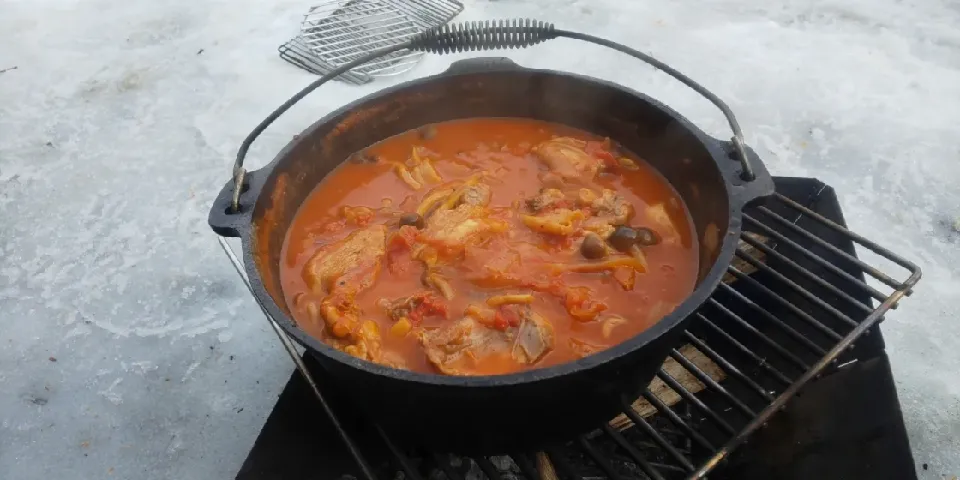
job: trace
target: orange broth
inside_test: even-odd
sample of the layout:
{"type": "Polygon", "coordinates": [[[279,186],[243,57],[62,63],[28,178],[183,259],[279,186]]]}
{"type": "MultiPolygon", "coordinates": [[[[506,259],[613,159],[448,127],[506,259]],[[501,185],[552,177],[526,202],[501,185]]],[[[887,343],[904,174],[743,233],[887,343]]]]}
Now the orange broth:
{"type": "Polygon", "coordinates": [[[429,158],[444,182],[466,179],[479,171],[489,172],[490,206],[510,228],[503,236],[469,247],[445,269],[445,275],[456,293],[452,299],[442,299],[447,315],[426,317],[406,335],[393,335],[394,320],[386,315],[380,302],[430,290],[421,281],[422,267],[414,263],[410,268],[394,269],[381,266],[372,286],[355,295],[363,319],[378,323],[383,352],[393,359],[389,364],[420,372],[438,372],[425,355],[416,331],[438,328],[460,319],[469,304],[481,304],[491,296],[506,293],[532,293],[535,299],[530,306],[552,324],[555,337],[551,350],[532,364],[518,363],[503,355],[485,358],[472,365],[469,374],[501,374],[565,363],[620,343],[649,328],[683,301],[694,289],[697,273],[697,247],[690,217],[677,193],[657,171],[628,152],[620,151],[616,155],[633,159],[637,168],[606,173],[577,186],[615,191],[632,204],[635,212],[628,225],[650,228],[664,236],[661,225],[648,215],[648,207],[661,206],[674,230],[657,245],[643,247],[648,270],[636,273],[633,288],[628,290],[609,273],[556,272],[551,282],[568,287],[588,287],[592,301],[605,305],[604,318],[617,314],[627,321],[610,327],[600,318],[589,321],[578,320],[569,313],[562,297],[531,289],[483,287],[458,275],[514,254],[509,246],[519,242],[537,245],[547,259],[559,265],[590,263],[579,253],[580,234],[564,237],[535,232],[519,220],[525,200],[539,192],[546,167],[530,150],[533,146],[561,135],[605,146],[604,139],[561,125],[525,119],[479,118],[435,124],[435,134],[427,140],[415,130],[389,138],[366,149],[367,154],[378,159],[376,163],[345,162],[316,186],[299,209],[289,229],[283,249],[280,275],[285,298],[299,326],[313,336],[331,344],[330,332],[322,320],[311,319],[303,305],[323,298],[323,292],[311,291],[303,273],[307,261],[323,246],[342,239],[360,227],[343,222],[343,207],[369,207],[378,213],[368,221],[387,225],[388,234],[397,230],[397,213],[413,211],[434,185],[415,190],[397,175],[394,162],[407,162],[414,147],[419,147],[420,157],[429,158]]]}

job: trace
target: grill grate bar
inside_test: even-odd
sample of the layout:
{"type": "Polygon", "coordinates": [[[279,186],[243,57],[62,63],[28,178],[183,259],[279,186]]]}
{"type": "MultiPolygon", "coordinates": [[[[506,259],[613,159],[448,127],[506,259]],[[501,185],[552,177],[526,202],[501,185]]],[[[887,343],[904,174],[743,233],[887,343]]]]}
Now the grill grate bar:
{"type": "Polygon", "coordinates": [[[852,327],[856,326],[857,322],[822,299],[811,293],[806,289],[788,278],[783,274],[744,253],[739,247],[736,251],[736,255],[749,263],[759,270],[773,276],[779,281],[788,286],[809,301],[843,322],[852,327]]]}
{"type": "Polygon", "coordinates": [[[352,25],[343,24],[323,25],[317,25],[334,31],[330,33],[323,34],[310,32],[303,34],[303,38],[307,41],[308,45],[313,46],[321,45],[327,47],[326,51],[332,54],[347,52],[362,54],[363,50],[356,46],[358,41],[383,40],[387,39],[386,32],[360,30],[364,27],[386,30],[393,29],[390,33],[401,37],[389,41],[396,44],[402,43],[402,38],[414,34],[417,29],[411,25],[407,26],[407,21],[399,20],[391,22],[375,19],[365,22],[357,22],[352,25]]]}
{"type": "MultiPolygon", "coordinates": [[[[754,218],[749,213],[744,213],[743,217],[746,223],[762,231],[765,236],[775,239],[778,245],[788,245],[792,250],[801,254],[808,259],[817,263],[818,266],[825,268],[835,275],[841,278],[847,283],[860,289],[865,292],[878,301],[883,301],[887,296],[868,284],[824,259],[815,253],[805,248],[793,240],[790,239],[754,218]]],[[[785,222],[787,220],[781,218],[785,222]]],[[[751,245],[756,246],[752,242],[751,245]]]]}
{"type": "Polygon", "coordinates": [[[451,16],[456,14],[453,10],[457,10],[451,2],[450,9],[445,9],[440,7],[437,2],[418,0],[407,0],[400,2],[395,2],[394,6],[398,10],[402,12],[414,23],[423,28],[428,28],[433,25],[446,23],[451,16]]]}
{"type": "MultiPolygon", "coordinates": [[[[889,279],[896,285],[891,285],[892,288],[909,290],[920,278],[920,270],[917,265],[904,259],[890,250],[813,211],[780,193],[776,193],[775,197],[781,202],[798,211],[813,218],[836,232],[849,237],[856,243],[865,247],[902,267],[910,272],[908,279],[903,282],[897,282],[891,278],[889,279]]],[[[844,256],[864,264],[866,268],[877,273],[879,277],[889,277],[870,265],[866,264],[856,257],[841,251],[844,256]]],[[[803,230],[807,235],[812,235],[809,231],[803,230]]],[[[813,238],[820,239],[814,235],[813,238]]]]}
{"type": "Polygon", "coordinates": [[[385,7],[360,9],[349,12],[349,17],[328,16],[318,21],[307,21],[302,24],[303,36],[318,39],[331,39],[338,38],[338,34],[353,34],[359,37],[373,37],[380,36],[383,32],[369,32],[362,27],[388,28],[398,26],[402,26],[406,29],[414,30],[413,23],[402,17],[398,17],[385,7]],[[330,35],[330,31],[338,33],[330,35]]]}
{"type": "MultiPolygon", "coordinates": [[[[640,394],[663,415],[682,431],[687,436],[702,447],[711,451],[715,449],[711,442],[698,432],[685,421],[681,417],[662,401],[648,390],[640,394]]],[[[661,370],[655,375],[685,400],[689,401],[692,396],[689,392],[678,384],[668,375],[661,370]]]]}
{"type": "Polygon", "coordinates": [[[423,480],[420,474],[410,461],[408,457],[400,450],[383,430],[378,425],[377,429],[382,439],[390,452],[393,456],[408,479],[413,480],[423,480]]]}
{"type": "MultiPolygon", "coordinates": [[[[462,477],[453,470],[450,459],[451,459],[450,455],[445,455],[434,452],[431,455],[434,462],[449,480],[462,480],[462,477]]],[[[537,477],[529,477],[532,479],[537,477]]]]}
{"type": "Polygon", "coordinates": [[[819,277],[779,252],[757,241],[749,236],[743,235],[742,240],[768,255],[789,266],[795,271],[799,273],[806,279],[812,281],[823,288],[825,288],[838,297],[846,301],[863,313],[868,314],[873,311],[873,307],[854,298],[834,285],[819,277]]]}
{"type": "MultiPolygon", "coordinates": [[[[386,39],[384,33],[366,33],[340,26],[333,27],[328,25],[327,28],[334,28],[334,33],[321,35],[313,33],[305,33],[303,37],[308,46],[313,47],[323,46],[325,53],[335,55],[347,52],[357,55],[363,54],[363,50],[357,47],[357,42],[386,39]]],[[[394,28],[396,35],[405,35],[417,31],[412,27],[401,26],[401,23],[384,23],[371,25],[367,27],[381,29],[394,28]]],[[[401,43],[390,40],[390,43],[401,43]]]]}
{"type": "Polygon", "coordinates": [[[650,465],[660,471],[667,471],[677,473],[685,473],[687,472],[683,469],[673,465],[656,462],[649,462],[650,465]]]}
{"type": "MultiPolygon", "coordinates": [[[[682,466],[692,471],[692,463],[656,430],[650,426],[648,422],[635,412],[629,403],[623,398],[624,412],[633,422],[638,428],[678,462],[682,466]]],[[[652,397],[658,403],[660,402],[653,395],[649,395],[649,391],[645,390],[643,395],[649,402],[652,397]]],[[[614,431],[607,425],[605,425],[605,431],[614,431]]],[[[654,402],[650,402],[652,405],[657,406],[654,402]]],[[[705,443],[705,439],[700,439],[705,443]]],[[[682,421],[678,422],[685,425],[682,421]]]]}
{"type": "Polygon", "coordinates": [[[764,370],[786,386],[793,382],[785,375],[775,368],[770,365],[766,360],[761,358],[755,353],[726,332],[721,329],[701,314],[697,313],[697,317],[701,320],[702,324],[706,326],[715,333],[726,340],[738,351],[751,359],[755,362],[764,370]]]}
{"type": "Polygon", "coordinates": [[[556,451],[556,449],[551,447],[544,450],[554,467],[559,477],[572,480],[579,478],[573,471],[573,470],[567,461],[560,455],[556,451]]]}
{"type": "MultiPolygon", "coordinates": [[[[618,432],[608,425],[604,425],[603,430],[619,447],[625,451],[630,458],[634,460],[637,464],[651,479],[658,480],[664,480],[664,477],[649,464],[642,453],[636,450],[636,448],[632,445],[618,432]]],[[[674,456],[678,459],[685,468],[684,473],[693,471],[693,466],[683,456],[676,452],[674,456]]],[[[644,421],[642,424],[649,428],[644,421]]]]}
{"type": "Polygon", "coordinates": [[[794,232],[813,242],[819,246],[843,258],[859,268],[864,272],[870,275],[890,287],[896,289],[901,289],[902,285],[887,275],[857,258],[850,255],[820,238],[808,232],[802,228],[790,222],[766,207],[758,207],[758,210],[777,222],[785,226],[794,232]]]}
{"type": "Polygon", "coordinates": [[[716,352],[699,338],[688,331],[683,332],[688,341],[716,364],[720,366],[728,375],[738,379],[741,383],[750,388],[752,392],[758,395],[766,401],[769,402],[773,400],[773,396],[753,380],[746,376],[742,371],[716,352]]]}
{"type": "MultiPolygon", "coordinates": [[[[604,457],[585,437],[582,436],[578,438],[578,443],[581,448],[601,470],[603,470],[609,479],[614,480],[620,480],[622,477],[618,474],[604,457]]],[[[649,466],[647,467],[652,470],[649,466]]]]}
{"type": "MultiPolygon", "coordinates": [[[[296,37],[278,47],[279,57],[309,72],[317,75],[321,75],[335,68],[315,55],[303,41],[302,37],[296,37]]],[[[359,85],[368,82],[372,80],[370,76],[352,71],[342,73],[340,78],[351,83],[359,85]]]]}
{"type": "Polygon", "coordinates": [[[532,480],[540,478],[535,466],[530,460],[527,455],[519,453],[510,454],[511,457],[520,469],[524,476],[532,480]]]}
{"type": "Polygon", "coordinates": [[[749,418],[751,418],[756,415],[752,410],[704,372],[698,367],[687,359],[677,350],[673,349],[669,355],[674,359],[699,380],[714,391],[718,392],[726,400],[737,408],[749,418]]]}
{"type": "MultiPolygon", "coordinates": [[[[826,351],[810,339],[802,334],[779,319],[767,310],[754,302],[738,291],[725,283],[721,283],[719,289],[728,293],[760,315],[766,321],[775,326],[818,356],[822,356],[826,351]]],[[[841,338],[837,333],[837,341],[841,338]]]]}
{"type": "Polygon", "coordinates": [[[488,479],[493,480],[499,480],[502,476],[498,470],[490,461],[487,457],[483,456],[478,456],[473,459],[477,464],[481,470],[486,475],[488,479]]]}
{"type": "Polygon", "coordinates": [[[444,19],[451,13],[436,6],[436,4],[432,2],[419,0],[409,0],[409,4],[419,7],[419,12],[422,14],[426,13],[429,19],[444,19]]]}
{"type": "Polygon", "coordinates": [[[781,356],[791,362],[802,371],[810,368],[798,357],[781,345],[772,340],[771,338],[761,332],[755,327],[741,318],[741,317],[715,299],[711,297],[707,302],[723,313],[732,320],[744,330],[750,332],[763,343],[781,356]]]}
{"type": "Polygon", "coordinates": [[[698,398],[680,384],[674,377],[662,369],[656,375],[682,397],[687,402],[687,406],[691,404],[695,406],[708,417],[717,425],[731,435],[735,432],[734,428],[725,421],[712,409],[707,406],[698,398]]]}
{"type": "Polygon", "coordinates": [[[838,341],[843,338],[842,336],[814,318],[812,316],[770,289],[755,279],[747,275],[733,267],[729,267],[727,271],[734,275],[737,279],[757,289],[786,309],[823,333],[838,341]]]}
{"type": "MultiPolygon", "coordinates": [[[[365,65],[371,66],[372,69],[385,69],[389,67],[391,70],[395,70],[404,67],[418,63],[419,59],[413,56],[399,54],[397,55],[387,55],[384,59],[379,61],[369,62],[365,65]]],[[[374,74],[381,75],[385,75],[378,71],[374,74]]],[[[356,55],[359,57],[360,53],[356,55]]],[[[353,60],[351,58],[347,60],[353,60]]]]}

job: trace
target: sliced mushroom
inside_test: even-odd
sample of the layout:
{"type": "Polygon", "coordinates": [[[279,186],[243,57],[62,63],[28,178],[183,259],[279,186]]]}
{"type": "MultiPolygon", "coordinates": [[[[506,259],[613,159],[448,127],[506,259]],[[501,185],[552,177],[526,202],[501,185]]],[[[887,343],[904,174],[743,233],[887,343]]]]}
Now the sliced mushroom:
{"type": "Polygon", "coordinates": [[[659,244],[661,241],[661,237],[654,231],[648,228],[644,227],[639,227],[634,229],[637,235],[637,244],[644,246],[650,246],[659,244]]]}
{"type": "Polygon", "coordinates": [[[424,221],[423,217],[419,214],[414,212],[415,213],[406,213],[400,216],[399,221],[399,226],[406,226],[404,225],[412,226],[418,229],[422,229],[424,226],[424,221]]]}
{"type": "Polygon", "coordinates": [[[638,240],[638,234],[636,230],[630,227],[624,226],[618,226],[613,232],[608,239],[607,239],[611,246],[622,252],[629,252],[633,246],[635,246],[638,240]]]}
{"type": "Polygon", "coordinates": [[[582,256],[588,259],[599,259],[605,257],[607,254],[607,246],[601,237],[595,233],[589,231],[585,236],[581,244],[580,249],[582,256]]]}

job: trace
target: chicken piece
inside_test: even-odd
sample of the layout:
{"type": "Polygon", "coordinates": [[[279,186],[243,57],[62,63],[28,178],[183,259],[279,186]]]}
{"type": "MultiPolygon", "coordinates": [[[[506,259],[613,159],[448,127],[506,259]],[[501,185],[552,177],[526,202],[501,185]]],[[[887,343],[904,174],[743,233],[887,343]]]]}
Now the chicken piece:
{"type": "Polygon", "coordinates": [[[385,251],[386,229],[383,225],[375,225],[354,232],[343,239],[323,247],[309,259],[302,273],[304,280],[314,293],[329,293],[335,290],[356,293],[370,287],[375,281],[380,270],[385,251]]]}
{"type": "Polygon", "coordinates": [[[366,226],[373,218],[376,214],[374,210],[368,207],[360,206],[357,207],[345,206],[341,210],[341,216],[347,224],[358,226],[366,226]]]}
{"type": "Polygon", "coordinates": [[[400,370],[411,370],[402,354],[388,350],[381,352],[380,358],[375,362],[382,365],[400,370]]]}
{"type": "Polygon", "coordinates": [[[484,206],[489,202],[491,193],[489,187],[479,181],[488,174],[485,172],[480,172],[461,182],[457,182],[455,190],[445,199],[440,208],[448,209],[452,209],[464,204],[479,206],[484,206]],[[469,194],[470,200],[464,197],[469,194]]]}
{"type": "Polygon", "coordinates": [[[604,318],[601,322],[601,331],[604,337],[605,338],[609,338],[614,330],[619,326],[627,323],[626,319],[619,315],[611,315],[604,318]]]}
{"type": "Polygon", "coordinates": [[[382,340],[378,324],[373,321],[368,320],[363,322],[358,330],[351,338],[352,343],[341,345],[341,349],[346,353],[355,357],[374,362],[380,363],[382,355],[382,340]]]}
{"type": "Polygon", "coordinates": [[[519,308],[521,320],[512,354],[514,359],[522,363],[533,364],[545,356],[554,347],[555,336],[553,326],[541,316],[529,308],[519,308]]]}
{"type": "Polygon", "coordinates": [[[471,375],[471,360],[480,359],[497,352],[505,352],[511,347],[503,332],[485,326],[472,317],[466,317],[450,325],[436,329],[423,331],[420,335],[420,340],[428,360],[442,373],[450,375],[471,375]]]}
{"type": "Polygon", "coordinates": [[[604,189],[600,196],[587,189],[581,189],[578,200],[578,205],[589,207],[595,214],[583,222],[583,229],[597,234],[602,238],[607,239],[614,231],[617,226],[626,224],[634,215],[634,208],[624,197],[609,189],[604,189]]]}
{"type": "Polygon", "coordinates": [[[486,208],[467,204],[462,204],[453,210],[440,209],[430,216],[425,227],[420,236],[420,240],[443,251],[442,253],[461,252],[466,246],[487,235],[505,231],[507,226],[504,222],[494,219],[488,218],[489,212],[486,208]]]}
{"type": "MultiPolygon", "coordinates": [[[[441,183],[442,179],[431,163],[429,159],[423,156],[424,152],[420,151],[420,147],[414,146],[411,151],[411,154],[404,167],[409,169],[408,171],[413,179],[422,186],[427,183],[441,183]]],[[[405,183],[408,180],[404,179],[405,183]]]]}
{"type": "Polygon", "coordinates": [[[624,290],[629,291],[633,290],[636,281],[637,271],[635,268],[628,266],[622,266],[612,270],[612,276],[621,286],[624,290]]]}
{"type": "Polygon", "coordinates": [[[421,269],[419,262],[413,256],[413,250],[417,245],[417,238],[420,232],[415,225],[401,225],[398,230],[392,233],[387,237],[385,261],[387,270],[394,275],[409,275],[421,269]]]}
{"type": "Polygon", "coordinates": [[[358,306],[354,302],[353,294],[338,292],[323,299],[320,304],[319,313],[325,324],[329,333],[335,338],[348,339],[357,330],[360,325],[359,317],[361,312],[358,306]]]}
{"type": "Polygon", "coordinates": [[[479,176],[464,181],[453,182],[438,186],[429,192],[423,199],[417,208],[417,213],[426,218],[434,209],[451,209],[463,204],[475,206],[486,206],[491,200],[491,191],[488,185],[479,183],[479,176]]]}
{"type": "Polygon", "coordinates": [[[489,204],[491,197],[491,191],[488,185],[481,183],[477,183],[466,187],[462,193],[460,200],[461,204],[464,204],[474,206],[485,206],[489,204]]]}
{"type": "Polygon", "coordinates": [[[580,188],[577,194],[576,203],[578,207],[588,207],[592,206],[593,202],[599,198],[597,194],[592,190],[588,188],[580,188]]]}
{"type": "Polygon", "coordinates": [[[478,286],[489,288],[497,288],[520,285],[522,284],[518,274],[521,270],[522,260],[520,252],[510,248],[510,245],[497,243],[492,249],[466,249],[464,261],[460,264],[460,268],[466,278],[478,286]]]}
{"type": "Polygon", "coordinates": [[[337,339],[355,340],[362,327],[359,308],[354,302],[354,297],[357,293],[370,287],[376,281],[385,252],[385,241],[386,227],[377,224],[352,233],[342,240],[329,244],[321,249],[309,259],[302,273],[304,279],[313,292],[319,294],[329,294],[320,302],[319,315],[323,319],[329,333],[337,339]]]}
{"type": "Polygon", "coordinates": [[[529,210],[535,213],[539,213],[545,211],[555,208],[566,206],[566,199],[564,194],[561,190],[552,188],[542,189],[537,195],[526,200],[526,205],[529,210]]]}
{"type": "Polygon", "coordinates": [[[550,253],[531,243],[510,241],[500,236],[481,246],[468,248],[465,252],[464,259],[458,266],[462,277],[478,287],[491,289],[510,288],[528,288],[538,291],[544,290],[557,276],[554,259],[550,253]]]}
{"type": "Polygon", "coordinates": [[[592,201],[591,206],[597,214],[597,217],[606,220],[612,225],[624,225],[633,216],[634,212],[633,206],[621,195],[612,190],[604,189],[601,196],[592,201]]]}
{"type": "Polygon", "coordinates": [[[420,335],[420,340],[429,361],[442,373],[452,375],[472,375],[489,373],[483,365],[505,360],[525,364],[534,364],[554,348],[555,336],[553,326],[541,316],[527,306],[510,306],[515,313],[518,322],[516,326],[510,325],[503,329],[485,325],[472,316],[468,316],[450,325],[437,329],[424,331],[420,335]]]}
{"type": "Polygon", "coordinates": [[[664,244],[672,244],[679,243],[680,237],[676,226],[673,222],[663,203],[659,203],[645,209],[644,213],[647,219],[657,225],[660,229],[661,236],[664,244]]]}
{"type": "Polygon", "coordinates": [[[584,230],[590,231],[595,233],[604,239],[609,238],[614,232],[616,227],[610,224],[605,218],[593,217],[584,221],[582,226],[584,230]]]}
{"type": "Polygon", "coordinates": [[[570,350],[576,354],[580,359],[591,355],[604,349],[603,347],[591,344],[582,340],[575,338],[570,338],[568,342],[570,350]]]}
{"type": "Polygon", "coordinates": [[[582,150],[586,150],[588,143],[587,141],[581,140],[571,137],[553,137],[550,141],[574,147],[582,150]]]}
{"type": "Polygon", "coordinates": [[[596,176],[602,163],[585,152],[585,142],[567,137],[560,137],[540,143],[532,149],[534,154],[555,174],[566,180],[591,180],[596,176]]]}

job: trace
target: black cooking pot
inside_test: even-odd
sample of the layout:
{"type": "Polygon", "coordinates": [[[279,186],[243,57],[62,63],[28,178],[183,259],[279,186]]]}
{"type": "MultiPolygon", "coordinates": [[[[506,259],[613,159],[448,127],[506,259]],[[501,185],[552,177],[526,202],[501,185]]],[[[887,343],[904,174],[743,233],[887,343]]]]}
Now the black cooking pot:
{"type": "Polygon", "coordinates": [[[242,238],[244,266],[255,296],[277,323],[312,354],[342,390],[397,440],[450,451],[485,452],[525,448],[585,432],[612,418],[622,407],[622,398],[636,399],[676,344],[690,317],[718,285],[734,253],[741,228],[741,209],[749,202],[774,192],[771,178],[753,152],[741,159],[742,145],[711,138],[673,110],[651,98],[612,83],[569,73],[523,68],[506,59],[482,58],[457,62],[442,74],[407,82],[360,99],[324,117],[295,138],[265,168],[236,176],[243,183],[236,207],[232,205],[235,181],[226,184],[214,201],[208,223],[218,235],[242,238]],[[520,117],[564,124],[613,139],[656,168],[680,194],[690,212],[700,246],[698,286],[678,308],[649,329],[619,345],[580,360],[556,366],[501,376],[461,377],[427,374],[393,369],[349,356],[304,333],[294,322],[281,290],[279,271],[281,247],[293,216],[316,185],[353,153],[389,137],[426,124],[473,117],[520,117]]]}

